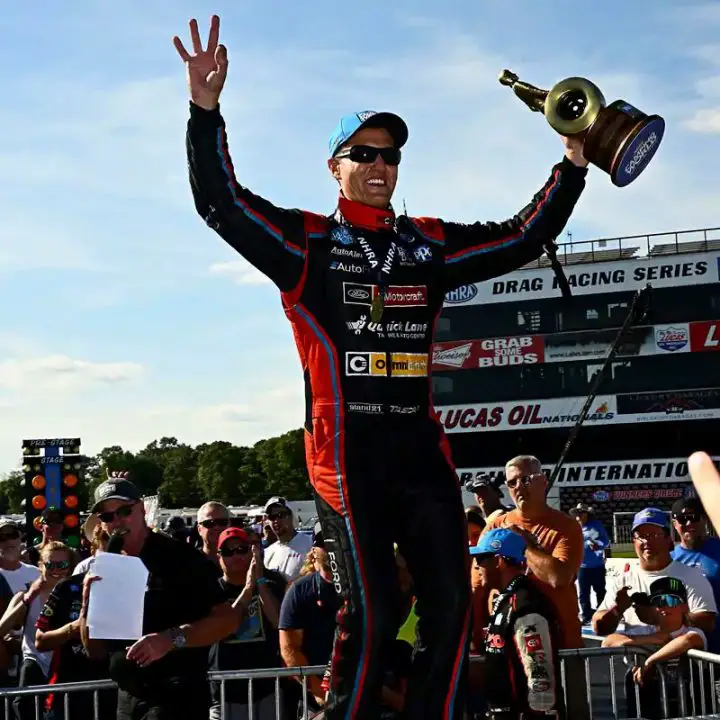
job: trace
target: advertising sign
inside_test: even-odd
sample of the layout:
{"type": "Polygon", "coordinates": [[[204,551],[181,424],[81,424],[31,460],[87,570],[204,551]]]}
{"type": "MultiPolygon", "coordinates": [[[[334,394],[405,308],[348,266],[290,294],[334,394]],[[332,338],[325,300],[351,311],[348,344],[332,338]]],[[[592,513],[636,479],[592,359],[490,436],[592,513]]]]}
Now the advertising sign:
{"type": "Polygon", "coordinates": [[[505,337],[461,342],[435,343],[433,350],[433,370],[446,370],[513,366],[525,364],[535,364],[543,362],[543,336],[535,335],[533,336],[505,337]]]}
{"type": "MultiPolygon", "coordinates": [[[[509,402],[459,404],[436,407],[438,418],[447,433],[572,427],[577,421],[586,397],[573,397],[509,402]]],[[[597,396],[585,421],[585,426],[647,422],[711,419],[720,418],[720,388],[706,388],[697,390],[684,390],[597,396]]]]}
{"type": "MultiPolygon", "coordinates": [[[[654,288],[661,288],[714,283],[719,281],[718,272],[720,253],[691,253],[679,256],[645,257],[612,262],[604,262],[566,266],[565,271],[573,296],[639,290],[649,283],[654,288]]],[[[560,291],[552,268],[537,268],[516,271],[499,278],[457,288],[447,293],[445,299],[445,307],[456,307],[547,298],[560,298],[560,291]]]]}
{"type": "Polygon", "coordinates": [[[691,324],[690,329],[690,339],[692,352],[715,351],[720,351],[720,321],[709,321],[707,322],[696,322],[691,324]]]}

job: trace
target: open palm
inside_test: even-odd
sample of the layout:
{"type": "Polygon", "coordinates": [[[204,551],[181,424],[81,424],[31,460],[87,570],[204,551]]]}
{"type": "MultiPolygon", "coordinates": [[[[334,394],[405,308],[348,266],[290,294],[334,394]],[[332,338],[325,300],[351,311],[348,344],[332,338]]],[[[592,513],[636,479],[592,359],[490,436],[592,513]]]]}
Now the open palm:
{"type": "Polygon", "coordinates": [[[199,32],[197,19],[190,20],[189,25],[193,51],[193,55],[188,52],[179,37],[175,36],[172,41],[178,53],[187,66],[187,79],[192,101],[197,105],[207,110],[211,110],[217,107],[220,95],[226,79],[228,64],[226,47],[218,44],[220,23],[219,16],[214,15],[211,19],[207,47],[203,50],[199,32]]]}

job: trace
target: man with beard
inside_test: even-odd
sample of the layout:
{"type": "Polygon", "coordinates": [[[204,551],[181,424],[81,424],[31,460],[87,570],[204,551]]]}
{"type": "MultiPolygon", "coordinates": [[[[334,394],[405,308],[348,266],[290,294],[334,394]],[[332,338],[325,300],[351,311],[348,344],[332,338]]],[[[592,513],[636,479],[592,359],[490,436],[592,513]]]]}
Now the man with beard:
{"type": "MultiPolygon", "coordinates": [[[[702,504],[697,497],[686,497],[677,500],[672,507],[671,514],[674,528],[681,540],[671,552],[673,560],[692,567],[697,567],[709,581],[717,604],[720,597],[720,538],[709,536],[708,527],[708,519],[702,504]]],[[[715,628],[708,636],[708,645],[711,652],[720,652],[720,627],[717,623],[715,628]]]]}
{"type": "Polygon", "coordinates": [[[374,717],[378,711],[384,675],[383,660],[396,635],[396,569],[392,544],[396,542],[416,583],[419,613],[418,642],[407,690],[407,714],[415,720],[461,717],[464,669],[470,625],[470,589],[462,499],[446,438],[431,402],[430,357],[434,328],[448,291],[512,271],[541,256],[564,228],[585,186],[587,167],[580,138],[564,138],[564,155],[530,202],[514,216],[501,222],[462,223],[396,215],[391,203],[409,127],[397,114],[364,110],[343,116],[330,136],[325,163],[339,191],[336,208],[328,215],[280,208],[243,187],[236,178],[219,103],[228,68],[227,48],[219,44],[219,17],[212,17],[207,47],[203,48],[196,20],[190,21],[192,55],[177,36],[173,44],[185,64],[191,100],[186,145],[190,182],[197,212],[209,226],[279,287],[285,312],[292,325],[302,367],[307,397],[305,431],[307,464],[326,543],[343,601],[333,655],[327,718],[374,717]],[[433,527],[433,543],[426,543],[428,528],[433,527]]]}

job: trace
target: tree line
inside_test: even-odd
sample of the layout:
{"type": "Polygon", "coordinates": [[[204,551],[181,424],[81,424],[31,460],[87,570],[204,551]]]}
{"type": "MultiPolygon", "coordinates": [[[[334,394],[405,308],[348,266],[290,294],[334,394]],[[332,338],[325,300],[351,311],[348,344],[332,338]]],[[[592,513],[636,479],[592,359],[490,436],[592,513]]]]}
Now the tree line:
{"type": "MultiPolygon", "coordinates": [[[[135,483],[144,495],[159,495],[161,507],[197,507],[211,498],[229,505],[245,505],[260,504],[272,495],[280,495],[294,500],[311,499],[305,457],[303,428],[257,442],[253,447],[238,446],[224,440],[193,446],[178,442],[175,437],[164,437],[153,441],[136,454],[117,445],[108,447],[89,459],[78,494],[81,508],[86,510],[95,487],[105,479],[109,470],[129,470],[135,483]]],[[[0,514],[23,512],[22,504],[25,496],[24,476],[21,470],[8,472],[0,482],[0,514]]]]}

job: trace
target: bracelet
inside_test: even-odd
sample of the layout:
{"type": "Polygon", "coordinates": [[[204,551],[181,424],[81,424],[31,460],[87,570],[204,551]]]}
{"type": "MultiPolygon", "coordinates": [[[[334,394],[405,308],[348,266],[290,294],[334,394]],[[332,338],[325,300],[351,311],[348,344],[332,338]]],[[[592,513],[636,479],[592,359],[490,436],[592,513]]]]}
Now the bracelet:
{"type": "Polygon", "coordinates": [[[261,577],[257,579],[256,584],[259,585],[266,584],[268,583],[268,579],[266,577],[262,576],[261,577]]]}

